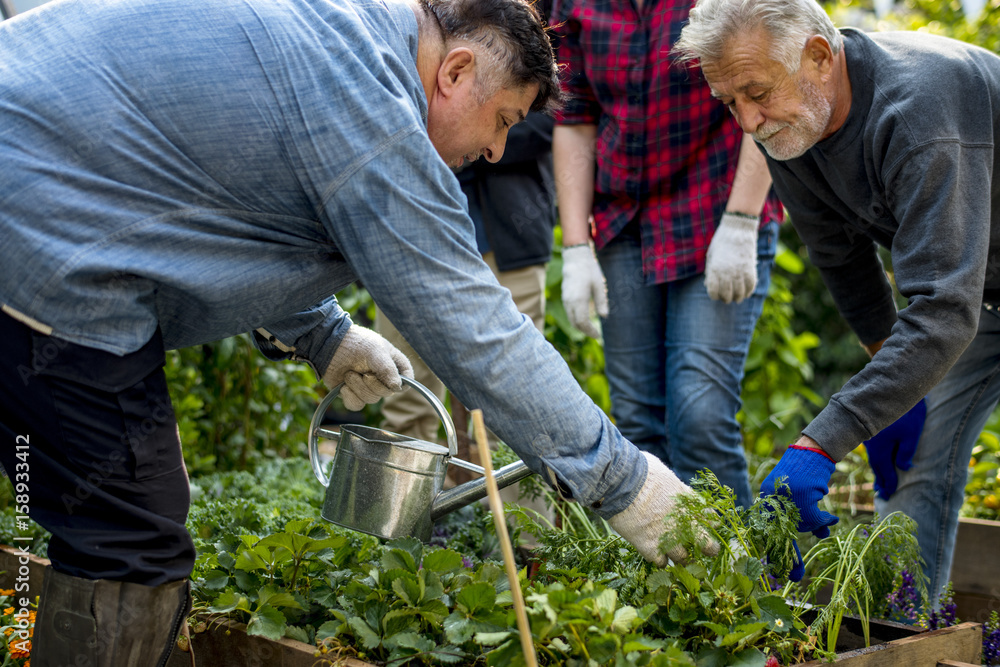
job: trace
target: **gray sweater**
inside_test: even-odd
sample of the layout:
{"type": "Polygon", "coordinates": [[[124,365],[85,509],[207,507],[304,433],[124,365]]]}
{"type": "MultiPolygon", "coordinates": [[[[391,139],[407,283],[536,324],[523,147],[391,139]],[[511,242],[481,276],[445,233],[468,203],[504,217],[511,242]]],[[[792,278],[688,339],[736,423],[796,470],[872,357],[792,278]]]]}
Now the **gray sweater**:
{"type": "Polygon", "coordinates": [[[853,100],[849,116],[841,128],[799,158],[783,162],[767,159],[776,190],[845,319],[865,344],[888,338],[874,358],[838,392],[803,432],[837,460],[905,413],[941,380],[976,334],[983,300],[1000,301],[1000,154],[995,150],[996,134],[1000,132],[1000,57],[985,50],[945,38],[913,32],[867,34],[851,29],[842,29],[853,100]],[[897,314],[890,287],[876,253],[875,242],[891,250],[895,283],[909,304],[897,314]]]}

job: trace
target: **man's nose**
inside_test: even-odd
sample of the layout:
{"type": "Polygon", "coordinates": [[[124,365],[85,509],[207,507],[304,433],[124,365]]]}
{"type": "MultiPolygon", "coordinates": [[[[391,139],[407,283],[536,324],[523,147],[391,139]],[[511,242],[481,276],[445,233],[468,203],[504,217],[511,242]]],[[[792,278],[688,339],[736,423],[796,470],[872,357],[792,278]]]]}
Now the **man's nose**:
{"type": "Polygon", "coordinates": [[[754,133],[765,120],[759,109],[758,105],[747,102],[742,103],[736,102],[734,108],[734,115],[742,130],[746,133],[754,133]]]}
{"type": "Polygon", "coordinates": [[[503,135],[484,149],[482,154],[488,162],[493,163],[499,162],[503,155],[505,149],[506,139],[506,131],[503,135]]]}

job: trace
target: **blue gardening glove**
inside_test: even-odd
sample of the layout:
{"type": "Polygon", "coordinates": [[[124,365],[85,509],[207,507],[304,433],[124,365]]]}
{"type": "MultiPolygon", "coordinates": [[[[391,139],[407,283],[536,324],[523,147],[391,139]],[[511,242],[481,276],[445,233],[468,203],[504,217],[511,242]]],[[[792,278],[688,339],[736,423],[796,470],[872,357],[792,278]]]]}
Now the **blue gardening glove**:
{"type": "Polygon", "coordinates": [[[918,403],[900,418],[864,443],[867,450],[869,463],[875,476],[874,487],[880,498],[887,501],[897,489],[898,481],[897,468],[904,471],[912,468],[912,462],[922,431],[926,417],[926,401],[922,399],[918,403]]]}
{"type": "Polygon", "coordinates": [[[798,582],[803,578],[805,570],[804,562],[802,558],[801,553],[796,541],[793,540],[793,544],[795,555],[795,561],[788,575],[789,581],[798,582]]]}
{"type": "MultiPolygon", "coordinates": [[[[800,532],[811,532],[819,538],[824,538],[830,535],[829,526],[836,524],[839,518],[818,508],[818,503],[828,492],[829,481],[835,468],[834,462],[827,455],[816,450],[793,445],[788,448],[778,463],[761,485],[760,497],[774,495],[776,482],[783,481],[787,488],[782,487],[782,492],[789,494],[799,511],[801,517],[797,527],[800,532]]],[[[796,561],[788,576],[791,581],[800,581],[804,573],[804,566],[797,543],[793,541],[796,557],[796,561]]]]}
{"type": "Polygon", "coordinates": [[[825,454],[817,450],[792,445],[785,452],[775,467],[763,482],[761,488],[761,496],[774,495],[776,481],[783,479],[788,488],[782,490],[789,495],[799,510],[800,516],[798,527],[799,532],[811,532],[817,537],[822,539],[830,535],[829,527],[839,521],[838,517],[818,508],[818,503],[828,492],[829,481],[835,468],[835,462],[825,454]]]}

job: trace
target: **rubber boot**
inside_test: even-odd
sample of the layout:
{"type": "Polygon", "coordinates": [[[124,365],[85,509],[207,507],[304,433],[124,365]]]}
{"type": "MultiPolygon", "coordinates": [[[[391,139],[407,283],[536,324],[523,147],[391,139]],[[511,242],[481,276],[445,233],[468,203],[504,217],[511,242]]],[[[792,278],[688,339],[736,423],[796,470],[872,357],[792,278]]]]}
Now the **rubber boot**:
{"type": "Polygon", "coordinates": [[[178,581],[152,587],[134,583],[106,580],[91,580],[67,575],[56,571],[49,565],[44,578],[34,632],[31,659],[33,667],[163,667],[167,662],[190,609],[191,603],[188,580],[178,581]]]}

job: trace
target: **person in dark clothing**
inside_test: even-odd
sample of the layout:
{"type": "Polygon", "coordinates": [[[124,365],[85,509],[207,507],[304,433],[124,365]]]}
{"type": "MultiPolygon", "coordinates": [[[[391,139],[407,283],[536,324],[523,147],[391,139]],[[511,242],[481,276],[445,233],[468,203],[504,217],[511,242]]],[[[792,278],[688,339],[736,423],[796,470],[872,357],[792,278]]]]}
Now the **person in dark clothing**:
{"type": "Polygon", "coordinates": [[[785,453],[761,491],[774,494],[776,480],[785,479],[802,515],[799,530],[825,536],[838,518],[817,508],[826,492],[835,463],[865,440],[880,490],[877,512],[905,511],[915,522],[933,600],[949,579],[970,453],[1000,395],[1000,153],[1000,55],[955,40],[917,32],[864,33],[851,28],[837,29],[815,0],[699,0],[675,50],[683,60],[697,60],[712,90],[765,151],[774,186],[838,306],[872,360],[838,392],[785,453]],[[897,313],[891,287],[876,252],[876,243],[890,250],[895,284],[908,305],[897,313]]]}

